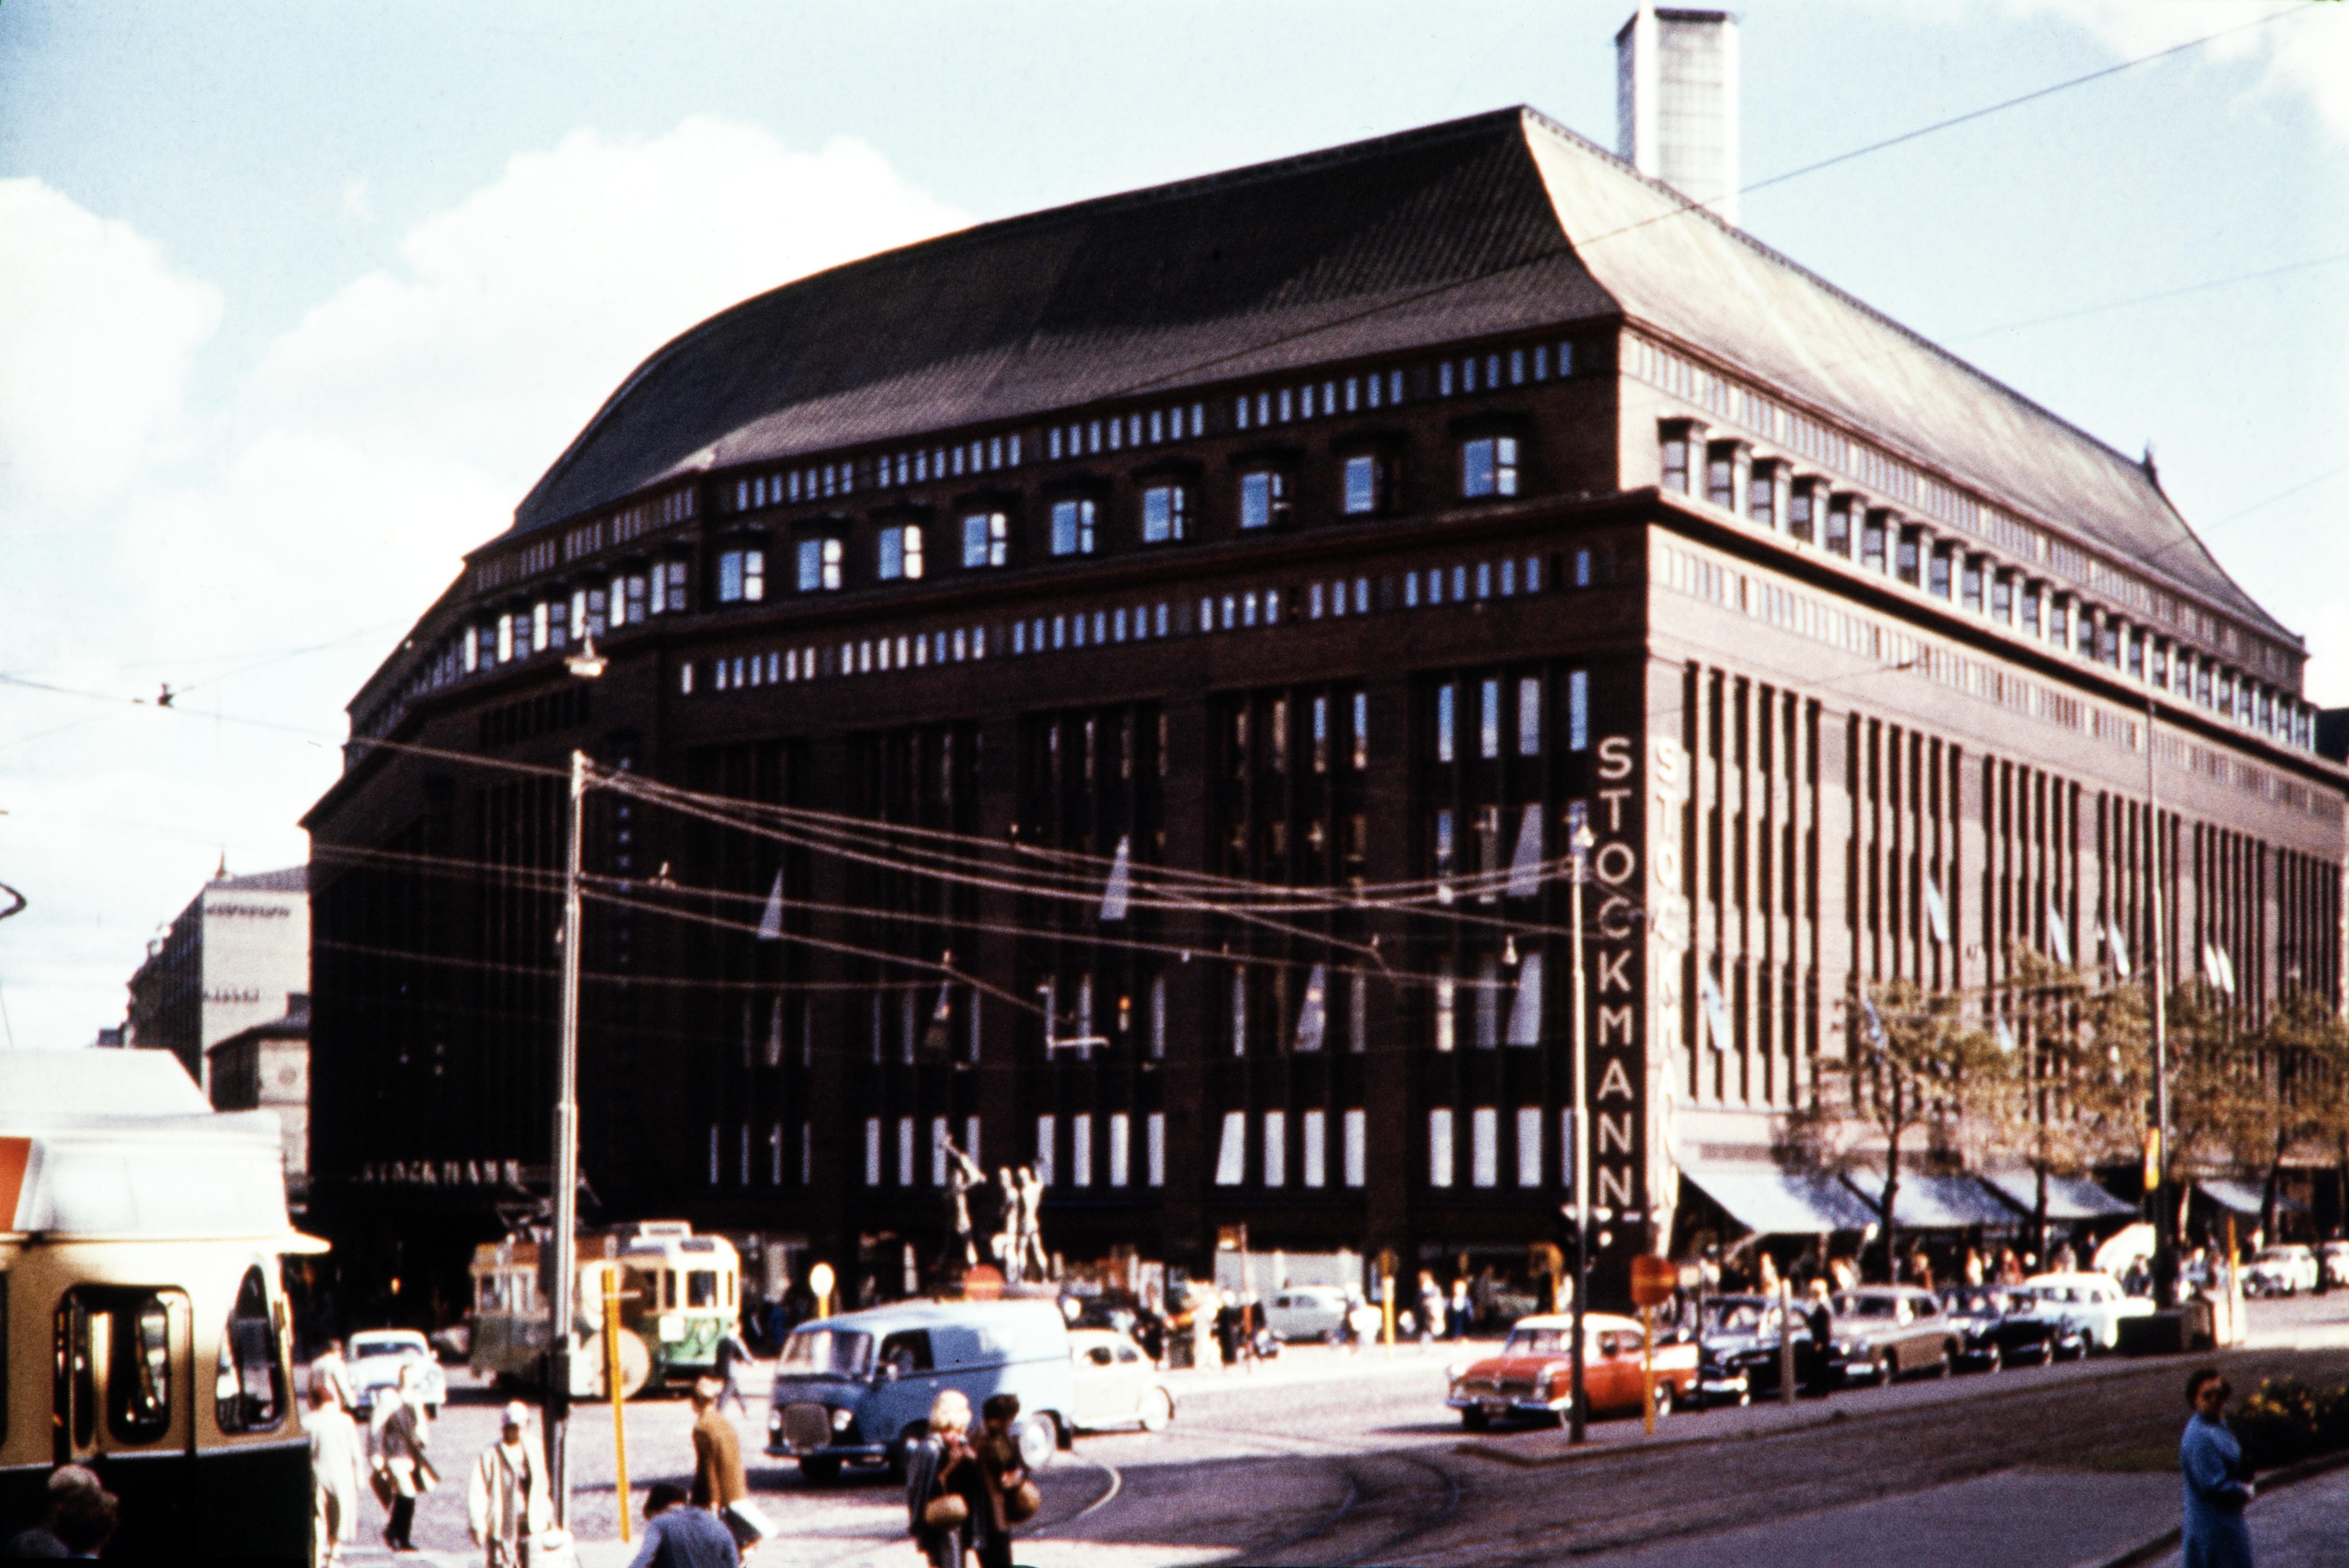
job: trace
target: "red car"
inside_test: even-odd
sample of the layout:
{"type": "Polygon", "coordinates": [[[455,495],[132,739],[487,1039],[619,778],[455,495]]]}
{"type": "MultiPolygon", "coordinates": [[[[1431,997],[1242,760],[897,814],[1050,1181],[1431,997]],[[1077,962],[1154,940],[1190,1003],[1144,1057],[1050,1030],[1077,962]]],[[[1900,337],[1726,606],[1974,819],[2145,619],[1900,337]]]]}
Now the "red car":
{"type": "MultiPolygon", "coordinates": [[[[1496,1418],[1525,1418],[1561,1421],[1571,1408],[1571,1315],[1549,1315],[1519,1319],[1499,1354],[1460,1368],[1453,1377],[1446,1404],[1459,1411],[1465,1429],[1481,1431],[1496,1418]]],[[[1585,1378],[1591,1414],[1638,1413],[1642,1409],[1642,1330],[1636,1319],[1593,1312],[1586,1315],[1585,1378]]],[[[1692,1393],[1700,1373],[1696,1344],[1659,1341],[1654,1349],[1656,1413],[1661,1417],[1692,1393]]]]}

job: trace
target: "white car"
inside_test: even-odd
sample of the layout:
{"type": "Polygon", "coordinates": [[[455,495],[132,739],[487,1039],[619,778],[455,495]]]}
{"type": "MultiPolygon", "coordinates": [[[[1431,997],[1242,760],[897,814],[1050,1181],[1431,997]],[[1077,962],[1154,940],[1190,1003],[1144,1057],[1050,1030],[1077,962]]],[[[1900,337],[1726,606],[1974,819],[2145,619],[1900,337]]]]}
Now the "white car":
{"type": "Polygon", "coordinates": [[[1338,1286],[1300,1285],[1283,1288],[1267,1299],[1265,1308],[1267,1326],[1276,1336],[1285,1341],[1312,1341],[1331,1338],[1345,1321],[1351,1304],[1348,1292],[1338,1286]]]}
{"type": "Polygon", "coordinates": [[[397,1385],[403,1367],[416,1367],[412,1379],[429,1414],[436,1417],[447,1398],[445,1375],[425,1336],[417,1331],[388,1329],[354,1333],[347,1346],[347,1375],[360,1416],[370,1416],[379,1393],[397,1385]]]}
{"type": "Polygon", "coordinates": [[[2242,1270],[2245,1293],[2257,1295],[2293,1295],[2302,1290],[2314,1291],[2318,1283],[2318,1261],[2312,1248],[2302,1244],[2281,1244],[2264,1248],[2242,1270]]]}
{"type": "Polygon", "coordinates": [[[2320,1251],[2322,1264],[2330,1284],[2349,1286],[2349,1242],[2336,1242],[2324,1243],[2320,1251]]]}
{"type": "Polygon", "coordinates": [[[2116,1280],[2103,1273],[2082,1272],[2040,1274],[2026,1279],[2024,1287],[2038,1303],[2037,1315],[2048,1321],[2064,1323],[2082,1332],[2090,1349],[2117,1349],[2121,1319],[2151,1315],[2154,1307],[2149,1299],[2127,1296],[2116,1280]]]}
{"type": "Polygon", "coordinates": [[[1073,1427],[1082,1430],[1097,1430],[1113,1427],[1134,1426],[1150,1432],[1163,1431],[1173,1419],[1175,1405],[1151,1361],[1125,1334],[1111,1329],[1080,1328],[1068,1331],[1073,1371],[1073,1427]]]}

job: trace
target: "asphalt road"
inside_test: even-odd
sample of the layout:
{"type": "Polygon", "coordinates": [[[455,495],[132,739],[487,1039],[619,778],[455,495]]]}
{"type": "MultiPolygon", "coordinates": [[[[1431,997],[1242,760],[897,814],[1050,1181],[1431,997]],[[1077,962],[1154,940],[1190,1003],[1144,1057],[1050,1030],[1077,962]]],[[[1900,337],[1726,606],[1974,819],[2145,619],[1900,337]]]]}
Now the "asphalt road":
{"type": "MultiPolygon", "coordinates": [[[[1440,1398],[1454,1347],[1346,1358],[1314,1346],[1257,1376],[1176,1373],[1177,1418],[1167,1432],[1084,1436],[1040,1477],[1046,1505],[1019,1551],[1021,1563],[1118,1568],[1129,1563],[1532,1563],[1579,1557],[1661,1568],[1795,1559],[1813,1565],[1890,1560],[1889,1532],[1955,1532],[1921,1562],[2057,1568],[2127,1547],[2176,1521],[2175,1442],[2183,1417],[2181,1361],[2110,1359],[1840,1393],[1829,1400],[1673,1416],[1645,1439],[1637,1420],[1596,1423],[1588,1448],[1572,1450],[1554,1428],[1467,1438],[1440,1398]]],[[[764,1403],[755,1398],[740,1421],[753,1489],[782,1530],[760,1553],[761,1568],[911,1565],[902,1495],[877,1473],[812,1488],[791,1464],[763,1456],[764,1403]]],[[[2262,1376],[2292,1373],[2327,1387],[2349,1380],[2349,1295],[2253,1305],[2253,1346],[2218,1357],[2245,1392],[2262,1376]]],[[[460,1481],[475,1452],[493,1439],[498,1399],[459,1371],[431,1446],[451,1483],[424,1501],[415,1534],[429,1554],[453,1563],[467,1553],[460,1481]]],[[[587,1567],[628,1560],[617,1544],[611,1423],[606,1410],[586,1408],[574,1420],[575,1522],[587,1567]]],[[[637,1506],[649,1481],[690,1477],[690,1408],[682,1401],[637,1401],[626,1409],[630,1480],[637,1506]]]]}

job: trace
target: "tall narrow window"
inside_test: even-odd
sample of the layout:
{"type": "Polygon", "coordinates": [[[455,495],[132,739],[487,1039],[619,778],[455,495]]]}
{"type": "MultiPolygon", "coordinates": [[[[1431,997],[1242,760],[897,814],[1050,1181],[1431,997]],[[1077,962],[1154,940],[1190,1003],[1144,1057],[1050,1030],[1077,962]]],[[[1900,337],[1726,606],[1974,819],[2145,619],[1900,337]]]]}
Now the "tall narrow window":
{"type": "Polygon", "coordinates": [[[1377,456],[1364,454],[1346,458],[1343,467],[1343,511],[1346,515],[1358,516],[1373,514],[1384,509],[1388,489],[1385,462],[1377,456]]]}
{"type": "Polygon", "coordinates": [[[1454,729],[1456,686],[1447,684],[1437,688],[1436,722],[1436,760],[1446,764],[1454,760],[1454,729]]]}
{"type": "Polygon", "coordinates": [[[1994,572],[1991,578],[1990,613],[1994,621],[2012,625],[2013,619],[2014,581],[2011,573],[1994,572]]]}
{"type": "Polygon", "coordinates": [[[2036,583],[2025,583],[2021,597],[2021,624],[2025,632],[2035,637],[2040,634],[2043,593],[2041,586],[2036,583]]]}
{"type": "Polygon", "coordinates": [[[1437,959],[1433,992],[1433,1048],[1440,1052],[1453,1052],[1456,1044],[1456,976],[1454,961],[1449,955],[1437,959]]]}
{"type": "Polygon", "coordinates": [[[1264,1113],[1262,1181],[1266,1187],[1280,1187],[1286,1185],[1286,1116],[1282,1110],[1269,1110],[1264,1113]]]}
{"type": "Polygon", "coordinates": [[[1541,748],[1541,703],[1542,685],[1539,677],[1521,677],[1517,684],[1517,754],[1522,757],[1539,756],[1541,748]]]}
{"type": "Polygon", "coordinates": [[[1880,573],[1888,570],[1887,537],[1888,526],[1884,514],[1870,513],[1866,516],[1861,531],[1861,562],[1865,567],[1880,573]]]}
{"type": "Polygon", "coordinates": [[[1036,1122],[1037,1129],[1034,1168],[1040,1181],[1047,1186],[1054,1184],[1057,1147],[1057,1118],[1051,1114],[1039,1114],[1036,1122]]]}
{"type": "Polygon", "coordinates": [[[1964,561],[1961,586],[1961,602],[1965,608],[1977,614],[1984,612],[1985,604],[1983,591],[1985,564],[1983,559],[1978,556],[1967,556],[1964,561]]]}
{"type": "Polygon", "coordinates": [[[1309,1189],[1321,1189],[1327,1185],[1326,1112],[1317,1109],[1304,1110],[1301,1119],[1301,1173],[1303,1185],[1309,1189]]]}
{"type": "Polygon", "coordinates": [[[1245,1111],[1232,1110],[1223,1116],[1218,1145],[1215,1181],[1218,1186],[1238,1186],[1245,1181],[1246,1168],[1247,1115],[1245,1111]]]}
{"type": "Polygon", "coordinates": [[[1544,1115],[1541,1107],[1530,1106],[1518,1108],[1516,1123],[1516,1185],[1521,1188],[1537,1188],[1542,1185],[1544,1171],[1543,1141],[1544,1115]]]}
{"type": "Polygon", "coordinates": [[[1806,543],[1815,542],[1820,497],[1818,481],[1815,480],[1798,480],[1793,482],[1788,496],[1787,529],[1791,537],[1806,543]]]}
{"type": "Polygon", "coordinates": [[[1472,1184],[1478,1188],[1490,1188],[1498,1185],[1498,1163],[1497,1109],[1480,1106],[1471,1110],[1472,1145],[1472,1184]]]}
{"type": "Polygon", "coordinates": [[[1241,479],[1241,529],[1249,530],[1285,525],[1291,516],[1287,473],[1278,469],[1262,469],[1245,473],[1241,479]]]}
{"type": "Polygon", "coordinates": [[[1921,561],[1924,545],[1922,530],[1913,527],[1902,527],[1899,535],[1895,574],[1899,581],[1912,587],[1921,586],[1921,561]]]}
{"type": "Polygon", "coordinates": [[[1576,670],[1568,674],[1568,744],[1569,750],[1578,752],[1588,750],[1588,676],[1587,671],[1576,670]]]}
{"type": "Polygon", "coordinates": [[[1831,497],[1828,506],[1825,541],[1826,548],[1837,554],[1848,558],[1852,552],[1852,533],[1853,502],[1850,497],[1831,497]]]}
{"type": "Polygon", "coordinates": [[[1454,1184],[1454,1170],[1453,1141],[1454,1112],[1448,1108],[1438,1107],[1430,1109],[1428,1121],[1429,1136],[1429,1184],[1437,1188],[1449,1188],[1454,1184]]]}
{"type": "Polygon", "coordinates": [[[1366,693],[1357,692],[1352,696],[1352,723],[1350,735],[1352,767],[1357,770],[1367,769],[1369,728],[1366,693]]]}
{"type": "Polygon", "coordinates": [[[1691,439],[1684,434],[1674,432],[1666,434],[1661,443],[1661,483],[1664,490],[1682,494],[1689,494],[1691,487],[1691,439]]]}
{"type": "Polygon", "coordinates": [[[721,603],[759,602],[764,598],[765,553],[762,550],[741,548],[726,550],[719,556],[719,597],[721,603]]]}
{"type": "Polygon", "coordinates": [[[1129,1185],[1131,1173],[1130,1118],[1127,1113],[1118,1112],[1111,1114],[1109,1123],[1109,1155],[1108,1181],[1112,1188],[1123,1188],[1129,1185]]]}
{"type": "Polygon", "coordinates": [[[800,592],[836,591],[842,586],[843,543],[837,538],[811,538],[799,541],[797,583],[800,592]]]}
{"type": "Polygon", "coordinates": [[[1487,679],[1481,683],[1479,753],[1482,758],[1494,758],[1499,757],[1502,726],[1500,710],[1501,703],[1501,683],[1496,679],[1487,679]]]}
{"type": "Polygon", "coordinates": [[[1070,1165],[1071,1183],[1079,1188],[1091,1187],[1092,1171],[1092,1115],[1089,1112],[1079,1112],[1071,1117],[1071,1139],[1070,1165]]]}
{"type": "Polygon", "coordinates": [[[1349,1109],[1342,1115],[1342,1177],[1345,1187],[1361,1190],[1366,1183],[1366,1112],[1359,1109],[1349,1109]]]}
{"type": "Polygon", "coordinates": [[[1145,1166],[1147,1185],[1154,1189],[1164,1186],[1164,1116],[1163,1112],[1154,1111],[1148,1114],[1145,1124],[1145,1166]]]}
{"type": "Polygon", "coordinates": [[[1467,440],[1462,447],[1462,495],[1467,498],[1516,496],[1518,492],[1518,443],[1516,438],[1504,436],[1467,440]]]}
{"type": "Polygon", "coordinates": [[[1934,596],[1945,599],[1951,598],[1952,586],[1953,552],[1946,546],[1930,547],[1927,589],[1934,596]]]}

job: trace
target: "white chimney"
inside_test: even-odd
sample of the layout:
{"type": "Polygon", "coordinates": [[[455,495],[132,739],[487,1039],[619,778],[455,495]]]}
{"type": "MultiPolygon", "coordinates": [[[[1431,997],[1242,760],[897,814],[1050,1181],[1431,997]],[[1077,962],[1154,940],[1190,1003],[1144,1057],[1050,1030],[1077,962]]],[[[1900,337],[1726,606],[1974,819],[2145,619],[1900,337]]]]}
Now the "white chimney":
{"type": "Polygon", "coordinates": [[[1734,225],[1738,222],[1739,153],[1738,35],[1736,18],[1728,12],[1654,8],[1643,4],[1618,34],[1619,152],[1642,173],[1661,180],[1734,225]]]}

